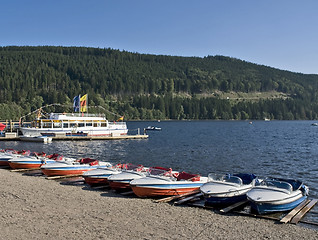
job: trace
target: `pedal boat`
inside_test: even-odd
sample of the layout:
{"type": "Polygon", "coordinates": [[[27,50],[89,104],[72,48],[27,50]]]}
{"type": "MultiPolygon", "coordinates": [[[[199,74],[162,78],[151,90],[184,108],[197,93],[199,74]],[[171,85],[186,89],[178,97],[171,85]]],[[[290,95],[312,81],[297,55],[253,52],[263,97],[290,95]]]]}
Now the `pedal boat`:
{"type": "Polygon", "coordinates": [[[130,182],[134,179],[141,178],[145,176],[146,176],[147,172],[148,169],[141,165],[138,165],[128,164],[123,168],[121,173],[112,175],[108,177],[108,181],[110,186],[113,190],[120,191],[124,191],[131,190],[130,186],[130,182]]]}
{"type": "Polygon", "coordinates": [[[19,151],[11,149],[4,149],[6,150],[1,150],[0,155],[0,166],[9,166],[9,160],[16,157],[26,156],[30,154],[30,151],[23,150],[19,151]]]}
{"type": "Polygon", "coordinates": [[[199,190],[202,185],[207,182],[208,178],[207,177],[203,177],[197,174],[192,174],[184,172],[178,173],[170,171],[166,171],[161,174],[151,174],[143,178],[137,179],[130,182],[130,185],[134,193],[139,197],[149,197],[170,196],[179,195],[187,193],[195,190],[199,190]]]}
{"type": "Polygon", "coordinates": [[[208,174],[208,182],[204,184],[200,187],[200,191],[202,192],[205,199],[205,206],[223,207],[228,206],[247,199],[246,193],[255,185],[256,177],[254,174],[248,174],[241,173],[237,174],[224,174],[226,175],[218,174],[208,174]]]}
{"type": "Polygon", "coordinates": [[[126,165],[124,164],[116,164],[115,166],[111,166],[111,167],[108,166],[100,167],[96,169],[90,171],[84,172],[82,176],[84,179],[85,183],[86,183],[91,186],[102,186],[107,185],[109,184],[108,179],[111,175],[121,174],[120,173],[122,172],[122,168],[126,165]]]}
{"type": "Polygon", "coordinates": [[[39,153],[35,152],[33,152],[28,156],[15,157],[8,161],[10,162],[9,163],[10,167],[14,169],[24,169],[39,168],[43,165],[48,163],[52,163],[56,161],[60,161],[64,159],[65,158],[61,155],[55,154],[47,155],[43,152],[39,153]]]}
{"type": "Polygon", "coordinates": [[[251,204],[252,210],[256,211],[259,214],[264,214],[283,211],[288,211],[294,208],[306,199],[309,191],[308,187],[300,181],[291,179],[277,179],[267,179],[259,183],[251,190],[247,194],[247,198],[251,204]]]}
{"type": "Polygon", "coordinates": [[[80,159],[78,160],[70,158],[66,158],[66,159],[62,161],[58,161],[51,163],[46,164],[41,166],[41,169],[43,173],[47,176],[56,176],[77,175],[81,175],[85,172],[96,169],[99,167],[104,166],[111,166],[110,162],[105,162],[99,161],[95,159],[87,158],[80,159]]]}

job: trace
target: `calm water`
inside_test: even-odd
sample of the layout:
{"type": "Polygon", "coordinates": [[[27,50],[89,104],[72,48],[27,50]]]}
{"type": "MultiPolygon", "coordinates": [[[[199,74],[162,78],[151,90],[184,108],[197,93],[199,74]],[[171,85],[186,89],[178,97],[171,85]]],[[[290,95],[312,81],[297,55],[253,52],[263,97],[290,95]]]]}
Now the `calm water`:
{"type": "MultiPolygon", "coordinates": [[[[157,166],[170,167],[175,170],[182,170],[205,175],[211,172],[244,172],[253,173],[261,177],[267,176],[293,178],[302,180],[310,187],[310,196],[318,199],[318,126],[311,126],[312,121],[254,121],[252,125],[245,121],[163,121],[161,122],[128,122],[128,128],[136,132],[137,127],[142,129],[150,125],[161,127],[163,131],[148,131],[149,139],[143,140],[97,141],[74,142],[70,141],[57,141],[49,144],[20,142],[0,142],[0,148],[28,149],[32,151],[43,151],[47,153],[56,152],[71,157],[90,157],[115,163],[122,162],[128,162],[150,166],[157,166]]],[[[313,212],[316,212],[318,207],[316,206],[313,212]]],[[[318,222],[318,215],[314,220],[318,222]]]]}

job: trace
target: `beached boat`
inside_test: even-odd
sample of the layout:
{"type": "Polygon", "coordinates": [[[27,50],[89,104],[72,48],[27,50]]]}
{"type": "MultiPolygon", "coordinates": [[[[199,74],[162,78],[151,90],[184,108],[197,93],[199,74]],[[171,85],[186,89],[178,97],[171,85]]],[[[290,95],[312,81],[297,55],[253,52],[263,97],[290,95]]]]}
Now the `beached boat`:
{"type": "Polygon", "coordinates": [[[85,182],[86,183],[92,186],[100,186],[107,185],[109,184],[108,179],[111,175],[113,175],[118,174],[122,172],[122,168],[126,165],[124,164],[117,164],[117,165],[109,167],[110,166],[100,167],[91,171],[84,172],[82,176],[84,178],[85,182]]]}
{"type": "Polygon", "coordinates": [[[108,177],[108,182],[110,186],[113,190],[121,191],[130,189],[130,181],[134,179],[141,178],[145,176],[146,176],[148,168],[146,168],[141,165],[127,164],[123,168],[121,173],[112,175],[108,177]]]}
{"type": "Polygon", "coordinates": [[[106,166],[111,166],[111,164],[107,162],[104,162],[89,158],[85,158],[77,160],[75,159],[70,158],[66,158],[66,159],[62,161],[58,161],[51,163],[46,164],[41,166],[41,169],[43,173],[47,176],[55,176],[76,175],[80,175],[87,171],[93,170],[99,168],[97,167],[106,166]]]}
{"type": "Polygon", "coordinates": [[[128,130],[125,122],[109,122],[104,116],[100,115],[91,114],[83,113],[51,113],[47,119],[39,118],[32,121],[30,127],[21,127],[20,129],[23,135],[28,137],[41,136],[61,136],[59,137],[68,136],[114,136],[127,135],[128,130]]]}
{"type": "Polygon", "coordinates": [[[5,149],[0,151],[0,166],[9,166],[9,160],[10,160],[15,157],[19,157],[29,155],[30,153],[30,151],[23,150],[19,151],[11,149],[5,149]]]}
{"type": "Polygon", "coordinates": [[[43,152],[39,153],[34,152],[27,156],[15,157],[9,160],[9,164],[11,168],[16,169],[24,169],[39,168],[43,165],[48,163],[52,163],[56,161],[61,161],[65,158],[61,155],[55,154],[47,155],[43,152]]]}
{"type": "Polygon", "coordinates": [[[204,184],[200,187],[200,191],[204,194],[205,200],[205,205],[210,206],[222,207],[236,203],[247,199],[246,194],[255,185],[256,177],[254,174],[244,174],[241,173],[237,174],[208,174],[208,182],[204,184]]]}
{"type": "Polygon", "coordinates": [[[203,177],[197,174],[192,174],[184,172],[176,173],[166,171],[161,174],[150,174],[149,176],[131,181],[130,185],[133,191],[137,196],[142,197],[148,197],[169,196],[178,195],[190,192],[199,189],[203,184],[207,182],[208,178],[207,177],[203,177]]]}
{"type": "Polygon", "coordinates": [[[290,210],[294,208],[306,199],[308,194],[308,187],[304,185],[301,181],[290,179],[280,179],[275,178],[271,179],[267,179],[260,182],[247,193],[247,198],[249,201],[253,210],[254,210],[259,214],[263,214],[275,212],[280,211],[286,211],[290,210]]]}

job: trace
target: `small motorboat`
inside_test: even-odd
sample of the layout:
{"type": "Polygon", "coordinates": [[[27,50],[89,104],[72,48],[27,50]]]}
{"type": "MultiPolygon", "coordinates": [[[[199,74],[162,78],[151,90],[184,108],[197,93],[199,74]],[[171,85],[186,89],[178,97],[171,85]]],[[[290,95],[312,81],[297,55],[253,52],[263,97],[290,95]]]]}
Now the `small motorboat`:
{"type": "Polygon", "coordinates": [[[208,182],[204,184],[200,187],[200,191],[203,193],[205,200],[205,205],[210,206],[218,207],[222,207],[230,205],[247,199],[246,194],[255,185],[256,177],[254,174],[248,174],[241,173],[237,174],[208,174],[208,182]]]}
{"type": "Polygon", "coordinates": [[[144,129],[147,131],[161,131],[161,128],[160,127],[152,126],[148,126],[148,127],[144,129]]]}
{"type": "Polygon", "coordinates": [[[149,197],[170,196],[184,194],[199,189],[203,184],[207,182],[208,178],[207,177],[203,177],[197,174],[192,174],[185,172],[181,172],[179,173],[170,171],[165,171],[158,174],[158,171],[156,174],[150,173],[150,175],[139,179],[132,180],[130,183],[131,188],[136,195],[140,197],[149,197]]]}
{"type": "Polygon", "coordinates": [[[21,136],[20,139],[21,141],[36,142],[47,143],[51,143],[52,141],[52,137],[44,136],[21,136]]]}
{"type": "Polygon", "coordinates": [[[273,178],[271,179],[266,179],[256,184],[247,194],[247,198],[249,201],[253,210],[254,210],[259,214],[263,214],[275,212],[292,210],[294,208],[306,199],[309,191],[308,187],[300,181],[291,179],[283,179],[273,178]]]}
{"type": "Polygon", "coordinates": [[[108,182],[110,186],[113,190],[120,191],[130,190],[130,182],[134,179],[141,178],[145,176],[146,176],[148,168],[146,168],[142,165],[126,164],[123,169],[121,173],[112,175],[108,177],[108,182]]]}
{"type": "Polygon", "coordinates": [[[15,157],[9,160],[9,164],[11,168],[16,169],[24,169],[39,168],[43,165],[48,163],[52,163],[56,161],[60,161],[64,159],[65,158],[61,155],[55,154],[47,155],[43,152],[40,153],[34,152],[27,156],[15,157]]]}
{"type": "Polygon", "coordinates": [[[110,166],[100,167],[98,168],[90,171],[84,172],[82,176],[84,178],[85,182],[91,186],[100,186],[107,185],[109,184],[108,179],[111,175],[113,175],[121,173],[123,168],[125,167],[125,164],[117,164],[114,166],[108,167],[110,166]]]}
{"type": "Polygon", "coordinates": [[[60,161],[56,161],[52,163],[48,163],[44,165],[40,166],[43,173],[47,176],[56,176],[75,175],[80,175],[87,171],[93,170],[103,166],[103,167],[108,166],[113,166],[108,162],[104,162],[89,158],[76,159],[70,158],[65,158],[65,160],[60,161]]]}
{"type": "Polygon", "coordinates": [[[9,166],[9,160],[10,160],[15,157],[17,157],[26,156],[30,154],[30,151],[24,150],[19,151],[11,149],[5,149],[0,151],[0,166],[9,166]]]}

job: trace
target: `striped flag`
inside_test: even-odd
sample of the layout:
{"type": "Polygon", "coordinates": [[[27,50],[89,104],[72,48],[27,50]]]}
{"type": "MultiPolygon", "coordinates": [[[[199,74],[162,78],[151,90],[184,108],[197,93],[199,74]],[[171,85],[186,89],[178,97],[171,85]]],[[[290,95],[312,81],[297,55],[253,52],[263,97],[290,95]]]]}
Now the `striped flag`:
{"type": "Polygon", "coordinates": [[[79,112],[80,108],[80,95],[76,96],[73,98],[73,106],[74,112],[79,112]]]}
{"type": "Polygon", "coordinates": [[[82,112],[86,112],[87,110],[87,94],[86,94],[80,98],[80,111],[82,112]]]}

